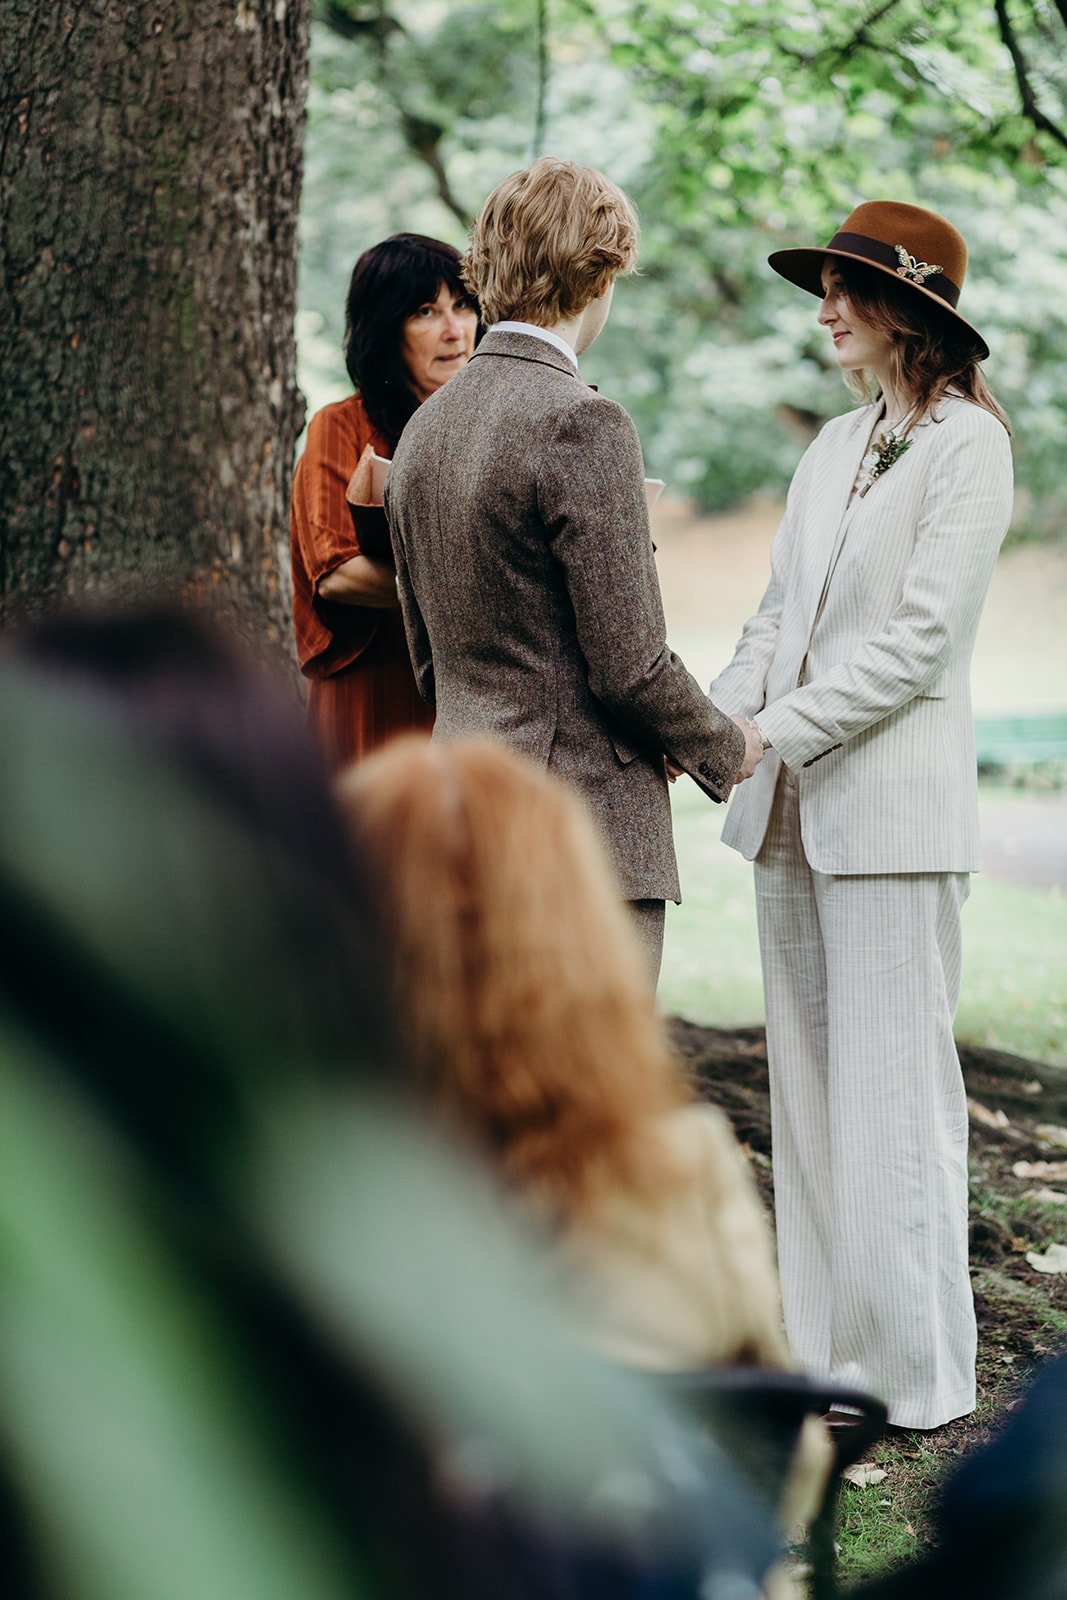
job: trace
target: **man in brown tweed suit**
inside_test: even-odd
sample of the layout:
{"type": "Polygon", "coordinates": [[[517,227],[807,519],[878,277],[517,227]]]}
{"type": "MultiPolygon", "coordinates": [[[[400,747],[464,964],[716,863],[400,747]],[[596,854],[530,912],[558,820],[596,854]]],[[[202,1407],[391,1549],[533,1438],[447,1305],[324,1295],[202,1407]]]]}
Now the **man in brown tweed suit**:
{"type": "Polygon", "coordinates": [[[581,382],[575,357],[591,344],[606,320],[615,278],[635,265],[637,228],[632,206],[619,189],[592,169],[546,157],[497,186],[475,226],[465,274],[491,328],[466,368],[415,411],[395,454],[385,496],[408,643],[421,692],[436,708],[435,739],[477,734],[498,737],[570,781],[582,793],[599,823],[658,974],[665,898],[680,899],[663,755],[718,802],[755,769],[761,753],[758,735],[714,706],[667,645],[643,486],[644,469],[637,433],[628,414],[581,382]]]}

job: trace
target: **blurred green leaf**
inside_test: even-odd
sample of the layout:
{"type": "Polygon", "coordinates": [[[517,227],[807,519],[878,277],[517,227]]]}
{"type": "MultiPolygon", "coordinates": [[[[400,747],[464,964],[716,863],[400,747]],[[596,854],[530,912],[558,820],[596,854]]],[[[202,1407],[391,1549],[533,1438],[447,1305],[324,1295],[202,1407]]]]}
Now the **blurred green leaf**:
{"type": "MultiPolygon", "coordinates": [[[[315,1461],[312,1397],[321,1381],[381,1395],[429,1460],[454,1473],[477,1462],[475,1499],[497,1490],[517,1513],[577,1544],[590,1540],[694,1571],[709,1550],[758,1575],[775,1554],[771,1522],[713,1447],[700,1462],[681,1445],[673,1417],[642,1385],[579,1351],[538,1257],[474,1161],[450,1151],[403,1106],[386,1102],[357,1036],[341,1047],[328,996],[339,984],[376,1004],[373,983],[325,890],[151,754],[137,751],[110,721],[10,667],[0,686],[0,914],[10,953],[0,981],[0,1454],[55,1591],[76,1600],[229,1600],[369,1594],[362,1553],[379,1505],[373,1486],[344,1509],[336,1460],[315,1461]],[[279,1376],[270,1325],[249,1327],[250,1306],[281,1304],[309,1368],[279,1376]]],[[[358,1463],[363,1441],[351,1437],[348,1466],[358,1463]]]]}
{"type": "Polygon", "coordinates": [[[46,1578],[68,1600],[289,1600],[355,1600],[377,1592],[318,1509],[291,1451],[284,1448],[230,1338],[221,1306],[213,1305],[147,1210],[137,1175],[87,1108],[63,1090],[53,1063],[0,1017],[0,1444],[46,1578]]]}

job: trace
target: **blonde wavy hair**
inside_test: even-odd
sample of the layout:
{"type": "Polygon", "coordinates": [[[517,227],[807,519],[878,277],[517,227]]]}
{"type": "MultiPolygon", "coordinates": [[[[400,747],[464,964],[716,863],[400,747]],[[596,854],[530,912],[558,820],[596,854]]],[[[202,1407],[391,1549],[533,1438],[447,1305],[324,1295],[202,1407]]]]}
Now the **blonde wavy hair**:
{"type": "Polygon", "coordinates": [[[649,1137],[650,1121],[690,1098],[655,1011],[647,967],[599,837],[576,795],[517,754],[487,741],[436,743],[414,736],[396,741],[340,776],[336,791],[366,868],[376,879],[385,937],[393,951],[396,1016],[418,1076],[447,1117],[479,1143],[504,1176],[561,1229],[594,1211],[600,1198],[626,1191],[641,1197],[662,1195],[674,1172],[661,1142],[649,1137]]]}
{"type": "Polygon", "coordinates": [[[463,269],[464,282],[479,301],[485,323],[514,319],[549,325],[582,312],[617,277],[635,270],[638,224],[634,207],[621,189],[595,169],[553,157],[541,157],[530,169],[510,175],[492,192],[475,224],[463,269]]]}

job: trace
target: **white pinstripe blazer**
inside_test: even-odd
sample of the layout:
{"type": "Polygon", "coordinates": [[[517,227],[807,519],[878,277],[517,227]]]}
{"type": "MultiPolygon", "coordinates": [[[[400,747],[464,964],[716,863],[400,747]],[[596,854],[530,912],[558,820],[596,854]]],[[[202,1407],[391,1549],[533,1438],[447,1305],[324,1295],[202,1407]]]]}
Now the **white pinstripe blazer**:
{"type": "Polygon", "coordinates": [[[816,870],[838,874],[976,871],[979,840],[969,668],[979,617],[1012,509],[1012,468],[1008,433],[991,413],[961,398],[948,398],[914,431],[912,446],[860,497],[848,502],[876,413],[869,406],[829,421],[807,451],[795,475],[772,551],[772,577],[759,609],[746,625],[730,665],[711,685],[711,695],[722,710],[758,716],[772,747],[753,778],[737,788],[724,831],[723,840],[752,860],[762,845],[781,763],[798,774],[801,828],[807,859],[816,870]]]}

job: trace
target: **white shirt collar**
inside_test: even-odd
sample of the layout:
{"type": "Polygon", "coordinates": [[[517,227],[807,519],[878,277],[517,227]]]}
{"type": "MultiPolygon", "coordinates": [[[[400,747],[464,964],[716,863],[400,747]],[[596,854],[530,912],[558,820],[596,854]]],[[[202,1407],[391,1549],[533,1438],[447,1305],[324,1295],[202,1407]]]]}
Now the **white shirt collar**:
{"type": "Polygon", "coordinates": [[[573,348],[557,334],[548,329],[521,320],[503,320],[492,325],[487,332],[497,332],[518,333],[538,338],[552,345],[567,355],[577,370],[578,366],[577,356],[573,348]]]}

